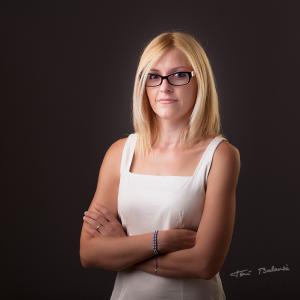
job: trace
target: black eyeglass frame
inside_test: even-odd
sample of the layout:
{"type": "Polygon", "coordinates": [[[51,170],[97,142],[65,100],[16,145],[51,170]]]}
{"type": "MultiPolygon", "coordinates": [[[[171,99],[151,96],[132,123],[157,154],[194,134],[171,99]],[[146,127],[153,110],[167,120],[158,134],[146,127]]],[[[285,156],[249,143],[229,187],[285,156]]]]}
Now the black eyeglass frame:
{"type": "Polygon", "coordinates": [[[178,71],[171,74],[164,76],[158,75],[160,74],[152,73],[148,73],[148,75],[155,75],[160,77],[160,83],[156,85],[152,86],[154,85],[149,86],[146,82],[146,87],[156,87],[161,85],[164,79],[166,79],[170,85],[177,86],[187,85],[190,82],[191,78],[195,76],[195,72],[193,71],[178,71]],[[183,84],[174,84],[169,81],[169,76],[171,76],[179,73],[187,73],[189,77],[189,79],[187,83],[183,84]]]}

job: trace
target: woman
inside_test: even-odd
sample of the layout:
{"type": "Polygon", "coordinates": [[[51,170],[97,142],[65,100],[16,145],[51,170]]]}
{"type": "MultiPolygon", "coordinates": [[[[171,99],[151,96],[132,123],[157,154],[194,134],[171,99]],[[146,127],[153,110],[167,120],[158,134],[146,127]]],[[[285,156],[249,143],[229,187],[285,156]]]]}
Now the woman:
{"type": "Polygon", "coordinates": [[[208,58],[198,41],[188,33],[180,32],[165,32],[154,38],[146,47],[141,56],[135,79],[133,98],[133,123],[135,132],[125,138],[115,141],[106,152],[100,169],[97,188],[89,209],[85,213],[80,244],[80,258],[83,266],[118,271],[111,299],[142,300],[152,299],[226,299],[219,273],[229,249],[234,226],[236,202],[236,189],[240,168],[240,152],[220,132],[220,120],[217,94],[212,70],[208,58]]]}

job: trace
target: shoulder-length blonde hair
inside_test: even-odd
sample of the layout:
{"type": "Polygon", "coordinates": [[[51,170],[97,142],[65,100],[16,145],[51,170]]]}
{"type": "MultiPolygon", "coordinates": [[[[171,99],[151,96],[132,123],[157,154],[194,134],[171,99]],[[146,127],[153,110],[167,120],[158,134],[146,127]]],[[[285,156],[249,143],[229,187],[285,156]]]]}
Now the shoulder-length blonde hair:
{"type": "Polygon", "coordinates": [[[192,146],[205,137],[213,137],[219,135],[221,127],[220,120],[218,98],[212,69],[207,56],[204,50],[200,44],[194,37],[187,33],[175,31],[173,32],[165,32],[160,34],[150,41],[143,51],[138,66],[135,79],[133,94],[133,103],[132,109],[133,125],[134,129],[137,134],[137,149],[142,155],[146,155],[151,149],[154,142],[160,133],[155,115],[150,105],[145,86],[147,75],[153,64],[168,50],[175,47],[183,52],[189,61],[195,73],[198,87],[196,101],[187,126],[183,130],[180,136],[180,145],[192,146]]]}

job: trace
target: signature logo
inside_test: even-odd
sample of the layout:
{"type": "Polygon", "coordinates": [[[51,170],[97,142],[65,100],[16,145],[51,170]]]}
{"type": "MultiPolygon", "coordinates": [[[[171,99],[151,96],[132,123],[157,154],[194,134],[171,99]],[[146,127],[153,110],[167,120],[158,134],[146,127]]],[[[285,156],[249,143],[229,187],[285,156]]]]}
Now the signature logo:
{"type": "Polygon", "coordinates": [[[238,270],[229,274],[232,276],[236,278],[240,278],[246,276],[251,276],[252,274],[257,275],[261,275],[271,273],[283,271],[290,271],[290,269],[286,263],[284,266],[280,267],[275,267],[273,264],[271,268],[261,267],[258,268],[252,273],[253,270],[250,269],[238,270]]]}

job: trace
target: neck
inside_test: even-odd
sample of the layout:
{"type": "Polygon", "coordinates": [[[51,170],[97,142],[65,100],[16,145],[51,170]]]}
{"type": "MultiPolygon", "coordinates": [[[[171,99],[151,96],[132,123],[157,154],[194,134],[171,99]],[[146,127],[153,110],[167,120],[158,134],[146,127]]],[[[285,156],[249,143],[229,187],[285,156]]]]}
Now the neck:
{"type": "Polygon", "coordinates": [[[187,125],[187,121],[177,122],[173,122],[169,120],[161,120],[159,124],[159,133],[157,138],[155,142],[154,143],[153,147],[157,149],[165,150],[169,149],[170,150],[174,149],[179,148],[180,135],[184,129],[187,125]]]}

